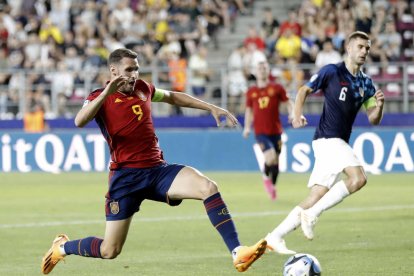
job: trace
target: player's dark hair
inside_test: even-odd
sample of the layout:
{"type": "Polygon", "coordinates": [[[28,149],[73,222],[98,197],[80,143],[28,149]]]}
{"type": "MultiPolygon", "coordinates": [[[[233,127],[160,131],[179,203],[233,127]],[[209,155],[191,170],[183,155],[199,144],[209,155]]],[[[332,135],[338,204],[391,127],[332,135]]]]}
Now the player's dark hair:
{"type": "Polygon", "coordinates": [[[352,33],[348,36],[347,40],[347,44],[348,43],[353,40],[359,38],[366,40],[370,40],[370,39],[367,33],[361,31],[357,31],[352,33]]]}
{"type": "Polygon", "coordinates": [[[125,48],[121,48],[113,51],[109,56],[108,61],[108,65],[114,64],[118,64],[123,58],[129,58],[136,59],[138,56],[139,55],[135,52],[131,50],[125,48]]]}

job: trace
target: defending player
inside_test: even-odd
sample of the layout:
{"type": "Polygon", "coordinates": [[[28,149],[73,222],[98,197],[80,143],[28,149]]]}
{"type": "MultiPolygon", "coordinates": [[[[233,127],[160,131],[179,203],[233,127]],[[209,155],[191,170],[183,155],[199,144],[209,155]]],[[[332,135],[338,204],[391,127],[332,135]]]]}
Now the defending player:
{"type": "Polygon", "coordinates": [[[256,85],[249,88],[246,97],[245,123],[244,126],[243,135],[246,139],[251,131],[252,120],[253,122],[256,142],[255,147],[255,152],[258,159],[259,165],[261,165],[259,154],[264,156],[263,177],[264,186],[269,195],[271,200],[275,200],[277,196],[276,189],[276,184],[279,171],[279,156],[282,144],[281,139],[281,135],[283,131],[280,119],[279,108],[283,104],[287,109],[289,116],[292,112],[293,106],[286,93],[285,89],[279,84],[271,83],[269,79],[270,68],[267,61],[258,63],[256,71],[256,85]]]}
{"type": "Polygon", "coordinates": [[[158,89],[139,78],[139,66],[136,53],[127,49],[117,49],[110,54],[108,63],[111,75],[111,79],[104,88],[93,91],[87,98],[82,108],[75,117],[75,126],[82,127],[95,118],[110,148],[111,161],[109,176],[109,190],[106,196],[106,228],[104,238],[91,237],[70,241],[66,235],[58,235],[53,242],[51,247],[42,260],[41,269],[44,274],[50,273],[58,262],[68,255],[76,255],[106,259],[116,258],[120,253],[125,242],[134,213],[139,211],[140,205],[144,199],[164,202],[172,206],[179,205],[183,199],[194,199],[203,200],[208,215],[213,225],[220,234],[232,255],[235,268],[241,272],[247,270],[253,262],[263,254],[266,248],[266,242],[263,238],[255,246],[241,246],[235,226],[215,183],[197,170],[187,166],[167,163],[163,158],[154,129],[151,117],[151,102],[163,102],[178,106],[195,108],[210,111],[219,126],[221,116],[225,116],[235,126],[238,120],[226,110],[192,97],[185,93],[179,93],[158,89]]]}
{"type": "Polygon", "coordinates": [[[276,252],[284,254],[294,254],[295,252],[287,249],[283,239],[285,235],[294,230],[300,225],[306,238],[313,239],[314,235],[313,228],[322,212],[338,204],[346,197],[362,188],[368,181],[364,170],[349,144],[353,124],[356,116],[361,106],[365,107],[369,121],[373,125],[378,125],[383,117],[384,95],[381,90],[376,90],[371,79],[361,71],[361,67],[365,62],[369,52],[371,43],[367,34],[359,31],[351,34],[347,40],[347,55],[345,62],[324,66],[317,74],[313,75],[308,83],[299,89],[294,106],[294,117],[292,122],[293,128],[300,128],[307,124],[306,118],[302,114],[303,106],[308,95],[319,91],[324,92],[325,100],[323,110],[312,144],[315,158],[315,164],[308,183],[310,190],[309,195],[297,206],[287,216],[266,238],[269,247],[273,248],[276,252]],[[346,174],[347,178],[341,181],[341,173],[346,174]]]}

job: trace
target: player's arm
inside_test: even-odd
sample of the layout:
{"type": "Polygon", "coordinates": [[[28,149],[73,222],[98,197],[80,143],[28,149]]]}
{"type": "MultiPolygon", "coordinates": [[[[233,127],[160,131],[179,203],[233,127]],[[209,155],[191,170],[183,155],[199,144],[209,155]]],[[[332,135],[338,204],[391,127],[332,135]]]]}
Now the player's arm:
{"type": "Polygon", "coordinates": [[[367,112],[368,119],[371,125],[378,125],[381,121],[383,116],[383,112],[384,100],[385,100],[383,92],[381,90],[377,90],[373,97],[369,98],[365,103],[364,101],[364,106],[367,112]]]}
{"type": "Polygon", "coordinates": [[[251,131],[251,127],[254,117],[254,115],[251,107],[246,107],[244,121],[243,137],[246,138],[248,137],[251,131]]]}
{"type": "Polygon", "coordinates": [[[99,96],[89,102],[85,101],[85,104],[77,114],[75,118],[75,126],[82,128],[93,119],[103,104],[106,98],[110,95],[116,92],[121,86],[125,84],[127,78],[122,76],[118,76],[110,82],[108,84],[99,96]]]}
{"type": "Polygon", "coordinates": [[[290,99],[289,99],[286,101],[281,103],[282,108],[287,111],[288,117],[289,122],[292,122],[293,118],[293,114],[294,104],[292,100],[290,99]]]}
{"type": "Polygon", "coordinates": [[[299,128],[307,125],[307,121],[305,117],[303,115],[303,107],[305,103],[305,101],[308,95],[312,93],[313,90],[309,87],[305,85],[301,87],[300,87],[297,93],[295,102],[293,108],[293,113],[292,126],[295,128],[299,128]]]}
{"type": "Polygon", "coordinates": [[[178,106],[199,109],[209,111],[215,119],[218,127],[220,124],[220,116],[226,116],[231,124],[234,126],[238,124],[236,117],[228,111],[224,109],[219,107],[196,98],[192,96],[182,92],[177,92],[160,89],[157,88],[154,93],[152,100],[154,102],[163,102],[178,106]]]}

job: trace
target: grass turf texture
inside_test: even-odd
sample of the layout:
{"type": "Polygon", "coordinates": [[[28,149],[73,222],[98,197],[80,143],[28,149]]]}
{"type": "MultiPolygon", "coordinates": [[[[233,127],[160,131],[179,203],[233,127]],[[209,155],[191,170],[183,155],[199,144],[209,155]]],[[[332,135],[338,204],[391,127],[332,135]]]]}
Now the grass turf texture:
{"type": "MultiPolygon", "coordinates": [[[[306,241],[299,229],[285,237],[288,247],[297,251],[309,253],[317,257],[322,265],[324,275],[414,275],[414,174],[387,174],[378,176],[370,175],[367,186],[337,206],[323,214],[315,228],[315,240],[306,241]]],[[[103,207],[107,184],[107,175],[102,173],[67,173],[55,175],[41,173],[19,174],[1,174],[0,189],[1,193],[0,208],[0,275],[40,275],[40,261],[56,234],[67,233],[72,240],[89,236],[103,236],[105,226],[103,207]]],[[[187,199],[178,207],[170,207],[161,203],[145,201],[139,213],[135,215],[123,252],[115,260],[104,260],[71,256],[66,257],[66,264],[60,262],[50,275],[236,275],[231,258],[220,236],[211,225],[201,202],[187,199]]],[[[265,193],[258,173],[229,172],[225,173],[206,173],[209,177],[218,182],[223,197],[232,213],[242,243],[251,245],[271,231],[306,194],[308,174],[280,174],[278,190],[279,198],[276,202],[271,202],[265,193]]],[[[282,267],[288,256],[267,253],[248,270],[244,275],[281,275],[282,267]]]]}

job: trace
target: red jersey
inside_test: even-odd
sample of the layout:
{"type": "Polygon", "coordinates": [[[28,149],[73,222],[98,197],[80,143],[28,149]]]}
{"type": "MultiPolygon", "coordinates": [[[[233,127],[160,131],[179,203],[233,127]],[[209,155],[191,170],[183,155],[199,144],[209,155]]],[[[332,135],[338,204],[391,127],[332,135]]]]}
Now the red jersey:
{"type": "Polygon", "coordinates": [[[272,135],[281,134],[283,130],[280,120],[279,111],[279,106],[281,102],[285,102],[289,100],[285,90],[281,85],[273,83],[269,83],[266,87],[262,88],[255,86],[250,87],[247,92],[246,99],[246,106],[252,109],[254,117],[253,122],[255,133],[256,135],[263,134],[268,135],[272,135]]]}
{"type": "MultiPolygon", "coordinates": [[[[109,146],[111,157],[111,170],[122,167],[139,168],[145,168],[155,166],[164,162],[163,155],[158,145],[158,139],[155,132],[151,115],[151,100],[154,94],[155,90],[154,86],[142,80],[137,80],[132,94],[125,94],[116,92],[108,96],[95,117],[97,123],[109,146]]],[[[101,94],[104,89],[102,88],[92,92],[86,99],[91,101],[101,94]]]]}

